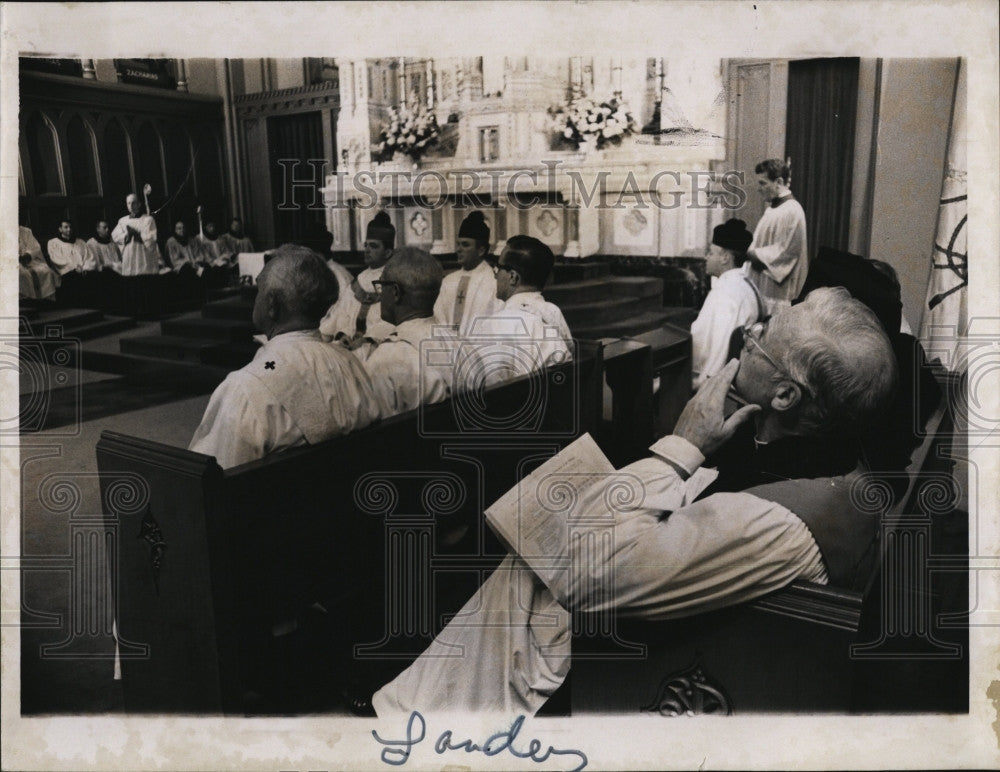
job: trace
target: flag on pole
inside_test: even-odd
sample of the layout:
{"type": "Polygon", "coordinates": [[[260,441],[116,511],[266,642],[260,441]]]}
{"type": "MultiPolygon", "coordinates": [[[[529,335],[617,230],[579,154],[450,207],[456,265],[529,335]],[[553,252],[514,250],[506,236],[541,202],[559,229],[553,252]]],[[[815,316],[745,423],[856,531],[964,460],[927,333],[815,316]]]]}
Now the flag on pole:
{"type": "Polygon", "coordinates": [[[967,202],[966,104],[967,86],[966,66],[960,61],[955,93],[947,159],[942,187],[934,246],[931,258],[932,266],[919,338],[927,350],[947,354],[940,359],[951,370],[960,365],[961,357],[956,356],[959,339],[967,334],[968,325],[967,202]],[[941,352],[942,340],[953,341],[950,352],[941,352]]]}

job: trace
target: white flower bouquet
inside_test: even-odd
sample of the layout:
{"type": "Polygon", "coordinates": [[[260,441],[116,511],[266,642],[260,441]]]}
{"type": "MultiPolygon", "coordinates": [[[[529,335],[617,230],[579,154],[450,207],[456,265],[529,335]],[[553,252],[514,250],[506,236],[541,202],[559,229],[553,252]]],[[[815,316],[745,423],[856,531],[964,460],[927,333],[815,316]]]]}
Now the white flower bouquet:
{"type": "Polygon", "coordinates": [[[599,103],[588,97],[581,97],[550,111],[554,116],[556,129],[560,132],[563,141],[573,144],[576,148],[593,141],[600,150],[610,144],[617,145],[626,137],[637,132],[637,125],[624,102],[615,97],[599,103]]]}
{"type": "Polygon", "coordinates": [[[391,160],[397,152],[408,156],[414,161],[418,161],[428,148],[438,143],[440,132],[435,115],[422,111],[416,113],[412,112],[404,105],[398,108],[390,108],[388,122],[383,124],[378,143],[371,148],[376,161],[383,162],[391,160]]]}

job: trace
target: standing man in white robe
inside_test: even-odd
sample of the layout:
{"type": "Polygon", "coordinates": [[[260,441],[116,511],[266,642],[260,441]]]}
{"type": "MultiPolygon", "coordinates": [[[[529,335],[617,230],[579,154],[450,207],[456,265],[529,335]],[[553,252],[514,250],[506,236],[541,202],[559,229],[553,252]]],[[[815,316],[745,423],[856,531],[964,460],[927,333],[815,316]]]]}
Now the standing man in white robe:
{"type": "Polygon", "coordinates": [[[492,385],[571,360],[572,354],[569,347],[572,335],[559,308],[543,298],[542,291],[554,266],[554,256],[550,248],[538,239],[524,235],[516,235],[508,241],[494,269],[497,283],[497,297],[504,305],[492,316],[475,320],[466,339],[475,343],[478,362],[475,366],[463,363],[468,388],[492,385]]]}
{"type": "Polygon", "coordinates": [[[162,262],[157,243],[157,228],[154,218],[148,214],[143,214],[143,206],[137,194],[131,193],[125,198],[129,214],[121,217],[111,235],[122,253],[122,275],[126,277],[158,273],[162,262]]]}
{"type": "Polygon", "coordinates": [[[692,347],[692,387],[697,390],[708,378],[721,371],[727,360],[732,332],[766,316],[763,299],[745,271],[746,250],[752,241],[752,234],[746,230],[744,220],[731,219],[713,229],[713,239],[706,255],[706,272],[712,279],[712,286],[696,319],[691,325],[692,347]]]}
{"type": "Polygon", "coordinates": [[[431,404],[445,400],[451,393],[453,367],[449,364],[455,336],[440,324],[432,311],[441,285],[443,271],[438,260],[425,251],[412,247],[396,250],[384,267],[381,279],[375,280],[381,296],[380,308],[383,321],[393,326],[393,332],[374,348],[364,363],[386,414],[392,415],[416,408],[419,404],[431,404]]]}
{"type": "Polygon", "coordinates": [[[767,159],[755,167],[758,190],[768,206],[755,229],[753,241],[747,253],[750,260],[750,277],[765,299],[768,313],[773,313],[779,307],[788,305],[797,298],[804,285],[809,265],[805,213],[790,191],[790,166],[779,159],[767,159]]]}
{"type": "Polygon", "coordinates": [[[120,275],[122,271],[122,256],[117,244],[111,239],[109,224],[106,220],[101,220],[96,223],[94,236],[87,241],[87,247],[96,269],[110,271],[120,275]]]}
{"type": "MultiPolygon", "coordinates": [[[[685,617],[754,599],[799,580],[848,587],[878,534],[878,516],[855,509],[851,492],[856,475],[778,482],[737,493],[719,493],[695,500],[713,476],[697,470],[752,415],[763,437],[852,432],[869,422],[893,392],[896,370],[892,348],[878,320],[866,307],[843,292],[821,288],[799,305],[779,309],[762,340],[751,342],[690,400],[671,434],[651,446],[652,455],[609,474],[608,478],[574,492],[577,504],[532,544],[551,538],[555,552],[508,557],[412,666],[376,693],[371,702],[380,717],[418,709],[423,713],[471,711],[533,714],[561,684],[571,665],[571,612],[658,620],[685,617]],[[580,539],[559,534],[572,515],[585,515],[600,537],[613,522],[610,561],[596,566],[582,519],[573,526],[580,539]],[[726,418],[723,407],[731,385],[749,404],[726,418]],[[615,509],[609,486],[625,485],[635,494],[624,508],[615,509]],[[545,582],[527,565],[536,558],[565,570],[549,571],[545,582]]],[[[559,483],[573,489],[572,474],[559,483]]],[[[530,509],[522,515],[537,524],[530,509]]]]}
{"type": "Polygon", "coordinates": [[[342,293],[337,303],[330,308],[320,324],[320,332],[329,340],[339,340],[353,350],[361,350],[363,359],[372,342],[377,344],[391,333],[391,326],[382,320],[380,309],[380,297],[373,282],[381,278],[383,268],[393,254],[396,232],[387,213],[381,210],[367,226],[364,247],[364,260],[366,267],[352,282],[347,291],[342,293]]]}
{"type": "Polygon", "coordinates": [[[444,278],[434,310],[436,316],[440,322],[453,328],[462,336],[467,336],[475,318],[490,316],[500,310],[502,304],[496,295],[497,281],[488,259],[491,232],[481,211],[472,211],[461,224],[456,245],[456,254],[461,264],[460,270],[450,273],[444,278]]]}
{"type": "Polygon", "coordinates": [[[189,449],[214,457],[223,468],[240,465],[286,448],[317,443],[362,428],[380,417],[379,403],[364,367],[345,348],[324,342],[316,327],[323,313],[336,299],[337,285],[334,277],[316,252],[300,246],[285,245],[274,252],[257,279],[257,295],[253,311],[253,323],[268,339],[248,365],[230,374],[214,392],[189,449]]]}
{"type": "Polygon", "coordinates": [[[54,301],[56,292],[60,282],[59,276],[49,265],[46,261],[39,243],[29,228],[24,226],[19,226],[18,244],[19,264],[19,296],[28,299],[40,299],[54,301]]]}

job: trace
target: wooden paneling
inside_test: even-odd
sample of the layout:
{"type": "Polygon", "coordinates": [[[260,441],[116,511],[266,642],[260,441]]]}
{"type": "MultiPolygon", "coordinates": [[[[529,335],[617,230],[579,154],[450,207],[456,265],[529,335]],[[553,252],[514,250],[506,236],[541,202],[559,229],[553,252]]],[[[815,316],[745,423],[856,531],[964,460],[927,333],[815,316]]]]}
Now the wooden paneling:
{"type": "Polygon", "coordinates": [[[97,217],[114,222],[125,213],[124,196],[149,182],[153,187],[149,205],[154,210],[162,242],[172,231],[172,223],[181,218],[194,223],[194,208],[199,204],[223,210],[225,185],[217,148],[221,139],[221,99],[41,73],[23,72],[20,81],[21,164],[24,184],[20,200],[21,222],[31,227],[42,244],[54,235],[58,220],[67,216],[75,221],[78,236],[85,239],[92,235],[97,217]],[[215,146],[215,168],[199,180],[192,172],[191,135],[215,146]]]}

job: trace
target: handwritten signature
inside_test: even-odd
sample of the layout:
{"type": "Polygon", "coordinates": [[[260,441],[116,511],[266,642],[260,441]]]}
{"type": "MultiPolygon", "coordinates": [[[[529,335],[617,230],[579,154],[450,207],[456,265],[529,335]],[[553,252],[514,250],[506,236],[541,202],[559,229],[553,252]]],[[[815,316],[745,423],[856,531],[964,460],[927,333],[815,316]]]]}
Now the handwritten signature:
{"type": "MultiPolygon", "coordinates": [[[[535,737],[529,741],[526,750],[519,750],[514,747],[514,742],[521,730],[526,716],[520,715],[513,722],[509,728],[494,734],[480,745],[468,740],[456,741],[450,729],[443,731],[434,744],[435,753],[442,754],[448,751],[463,750],[468,753],[478,752],[488,756],[495,756],[505,751],[518,758],[527,758],[540,764],[553,755],[575,756],[580,762],[571,772],[579,772],[587,766],[588,760],[585,752],[575,749],[556,749],[550,745],[543,751],[543,743],[535,737]]],[[[420,712],[413,710],[408,720],[405,740],[387,740],[380,737],[376,731],[372,730],[373,737],[384,747],[380,755],[383,762],[395,766],[404,765],[408,761],[412,748],[426,738],[426,721],[420,712]]]]}

